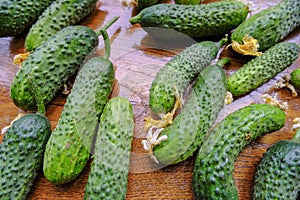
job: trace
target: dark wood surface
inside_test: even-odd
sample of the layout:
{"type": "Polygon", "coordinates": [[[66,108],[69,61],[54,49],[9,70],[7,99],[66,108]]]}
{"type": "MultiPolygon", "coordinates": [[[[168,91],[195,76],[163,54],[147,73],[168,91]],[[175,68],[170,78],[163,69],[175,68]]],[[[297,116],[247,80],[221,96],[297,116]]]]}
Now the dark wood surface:
{"type": "MultiPolygon", "coordinates": [[[[112,45],[111,59],[116,68],[116,84],[113,94],[129,98],[134,108],[136,126],[132,148],[131,164],[129,176],[127,199],[193,199],[191,183],[194,157],[179,164],[162,168],[152,168],[146,155],[142,148],[141,141],[147,135],[143,129],[144,119],[150,112],[148,106],[148,91],[152,80],[156,72],[173,56],[178,52],[167,47],[153,47],[151,40],[143,30],[137,25],[132,26],[129,22],[129,18],[137,13],[132,8],[122,7],[118,0],[110,1],[104,0],[98,2],[97,7],[90,16],[80,23],[96,30],[104,23],[116,15],[121,17],[108,31],[112,45]]],[[[278,95],[277,100],[288,102],[289,107],[286,111],[287,119],[285,126],[281,130],[266,135],[258,139],[243,150],[235,163],[234,177],[238,188],[240,199],[251,199],[255,169],[264,153],[268,147],[278,141],[292,138],[294,132],[290,130],[292,126],[292,119],[300,116],[300,97],[293,97],[288,89],[279,90],[271,88],[284,74],[288,74],[294,69],[300,66],[300,57],[293,64],[293,65],[279,74],[272,80],[250,93],[237,99],[231,104],[224,107],[219,116],[218,122],[228,114],[237,109],[252,103],[263,103],[262,94],[278,95]]],[[[17,115],[21,110],[14,105],[10,98],[10,85],[19,67],[11,63],[14,56],[24,52],[24,42],[26,33],[16,37],[0,38],[0,128],[7,126],[17,115]]],[[[76,180],[66,185],[56,186],[47,181],[41,172],[37,178],[28,199],[82,199],[89,171],[90,163],[76,180]]],[[[59,94],[47,107],[47,116],[51,122],[53,129],[56,125],[66,99],[64,94],[59,94]]],[[[248,61],[250,57],[238,55],[229,48],[223,50],[219,57],[230,57],[233,61],[224,67],[228,76],[248,61]]],[[[249,2],[254,4],[253,14],[280,1],[278,0],[265,1],[259,0],[250,0],[249,2]]],[[[300,43],[299,27],[284,40],[300,43]]],[[[101,56],[103,52],[103,43],[100,37],[100,43],[95,54],[101,56]]]]}

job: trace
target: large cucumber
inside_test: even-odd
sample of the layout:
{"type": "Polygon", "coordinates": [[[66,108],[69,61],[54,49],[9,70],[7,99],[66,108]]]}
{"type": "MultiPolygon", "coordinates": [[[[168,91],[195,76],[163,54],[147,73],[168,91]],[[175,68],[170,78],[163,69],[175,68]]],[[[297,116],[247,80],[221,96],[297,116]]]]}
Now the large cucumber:
{"type": "Polygon", "coordinates": [[[54,0],[0,0],[0,16],[1,20],[0,27],[0,37],[14,36],[18,35],[22,32],[29,28],[37,19],[42,13],[54,0]]]}
{"type": "MultiPolygon", "coordinates": [[[[221,35],[228,33],[246,19],[248,12],[247,6],[236,0],[231,0],[229,1],[224,1],[198,5],[190,5],[168,4],[159,4],[144,9],[137,15],[131,18],[130,21],[132,24],[139,23],[143,27],[157,27],[175,30],[176,31],[187,35],[193,38],[200,38],[221,35]]],[[[147,31],[157,31],[157,29],[144,29],[147,31]]],[[[161,31],[158,34],[161,35],[161,31]]]]}
{"type": "Polygon", "coordinates": [[[50,181],[56,184],[61,184],[69,182],[75,179],[84,168],[90,156],[92,141],[97,128],[98,122],[104,107],[109,99],[110,94],[112,90],[115,74],[113,64],[108,60],[110,53],[110,46],[107,33],[103,31],[103,35],[106,42],[106,53],[104,58],[96,57],[91,59],[82,67],[77,76],[73,87],[62,112],[57,125],[54,130],[47,144],[45,153],[43,170],[46,178],[50,181]]]}
{"type": "Polygon", "coordinates": [[[278,130],[279,129],[284,126],[286,118],[285,113],[277,107],[266,104],[253,104],[242,108],[228,115],[210,132],[197,153],[194,167],[193,180],[193,188],[195,199],[199,199],[203,200],[208,199],[238,199],[238,192],[235,184],[233,175],[234,167],[234,162],[239,154],[247,144],[266,133],[278,130]]]}
{"type": "Polygon", "coordinates": [[[46,9],[38,19],[36,23],[30,28],[29,32],[26,37],[25,44],[25,48],[27,51],[31,51],[35,49],[48,39],[53,35],[66,26],[73,25],[79,22],[91,13],[93,10],[97,1],[98,0],[56,0],[46,9]]]}
{"type": "Polygon", "coordinates": [[[149,100],[149,104],[152,111],[156,114],[165,114],[173,108],[176,101],[176,91],[181,97],[185,90],[192,81],[201,71],[204,67],[208,66],[211,62],[216,56],[220,47],[228,40],[223,38],[218,44],[210,41],[205,41],[194,44],[184,50],[184,51],[177,55],[163,67],[159,71],[156,75],[153,81],[150,89],[149,100]]]}
{"type": "Polygon", "coordinates": [[[291,141],[284,140],[276,143],[270,147],[264,155],[259,164],[255,175],[255,179],[253,197],[254,200],[280,199],[284,200],[289,199],[294,199],[296,200],[299,195],[300,187],[300,167],[299,163],[300,159],[300,130],[299,128],[291,141]]]}
{"type": "MultiPolygon", "coordinates": [[[[45,105],[49,103],[56,95],[70,77],[76,73],[93,50],[96,49],[99,41],[98,36],[101,31],[96,33],[91,29],[85,26],[68,26],[60,31],[36,49],[22,64],[22,68],[17,73],[11,85],[11,97],[14,103],[19,107],[25,110],[34,110],[38,109],[42,114],[45,105]]],[[[108,28],[114,21],[112,20],[106,24],[103,28],[108,28]]]]}
{"type": "Polygon", "coordinates": [[[38,174],[43,162],[43,155],[46,144],[51,132],[51,126],[49,121],[45,116],[38,114],[26,114],[12,123],[12,126],[7,131],[0,145],[0,169],[1,173],[0,180],[0,200],[25,200],[32,187],[36,177],[38,174]]]}
{"type": "Polygon", "coordinates": [[[232,94],[234,96],[239,96],[247,93],[255,89],[261,85],[268,81],[275,76],[275,75],[291,65],[298,57],[300,50],[300,46],[294,43],[284,42],[280,42],[275,45],[263,53],[262,55],[251,60],[239,69],[228,78],[228,89],[232,94]]]}
{"type": "Polygon", "coordinates": [[[216,65],[212,65],[205,68],[198,77],[193,86],[192,90],[184,107],[180,114],[175,118],[174,122],[163,130],[161,134],[161,138],[167,136],[167,139],[156,146],[154,146],[153,154],[158,161],[164,165],[171,164],[175,164],[184,160],[193,155],[193,154],[199,147],[202,143],[209,129],[215,121],[220,111],[224,104],[225,95],[227,90],[226,85],[226,77],[221,67],[230,60],[226,58],[219,61],[216,65]]]}
{"type": "Polygon", "coordinates": [[[122,199],[126,199],[127,186],[127,182],[129,170],[131,146],[134,132],[134,115],[132,106],[128,100],[122,97],[114,97],[108,101],[101,116],[99,128],[95,145],[95,151],[91,168],[84,194],[84,199],[88,200],[115,199],[121,200],[122,199]]]}
{"type": "Polygon", "coordinates": [[[247,39],[247,35],[253,37],[256,41],[257,39],[258,47],[257,51],[262,51],[267,49],[271,47],[284,38],[293,30],[300,25],[300,0],[283,0],[276,5],[270,7],[254,15],[239,25],[231,35],[231,40],[233,43],[233,49],[240,53],[254,55],[256,54],[256,51],[252,52],[248,50],[252,50],[254,48],[248,46],[257,45],[254,40],[248,40],[249,44],[243,44],[243,41],[243,40],[247,39]],[[245,48],[243,52],[243,45],[247,48],[245,48]],[[242,48],[242,52],[238,50],[242,48]]]}

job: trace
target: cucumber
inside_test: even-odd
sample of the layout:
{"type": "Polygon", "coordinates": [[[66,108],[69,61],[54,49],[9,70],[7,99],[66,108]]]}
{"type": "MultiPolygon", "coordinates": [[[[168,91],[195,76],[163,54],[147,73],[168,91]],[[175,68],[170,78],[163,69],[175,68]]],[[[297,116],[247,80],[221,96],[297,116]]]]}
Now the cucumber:
{"type": "Polygon", "coordinates": [[[245,94],[255,89],[268,81],[274,77],[274,76],[288,67],[297,59],[300,51],[300,48],[298,44],[287,42],[280,42],[275,45],[263,53],[262,55],[251,60],[239,69],[228,78],[228,89],[232,94],[234,96],[240,96],[245,94]]]}
{"type": "Polygon", "coordinates": [[[0,180],[0,200],[25,200],[32,187],[36,177],[37,176],[42,165],[44,149],[51,132],[51,126],[49,120],[44,116],[40,114],[26,114],[12,123],[11,127],[7,131],[0,145],[0,169],[1,173],[0,180]]]}
{"type": "Polygon", "coordinates": [[[201,71],[204,67],[208,66],[211,62],[216,56],[220,47],[227,42],[227,38],[223,38],[220,42],[216,44],[210,41],[205,41],[194,44],[187,48],[183,51],[177,55],[163,67],[159,71],[156,75],[153,81],[150,89],[149,98],[149,104],[152,112],[159,115],[163,115],[169,112],[173,108],[176,101],[176,93],[178,92],[181,97],[188,86],[201,71]]]}
{"type": "Polygon", "coordinates": [[[202,1],[203,0],[175,0],[176,5],[177,4],[192,5],[200,4],[202,1]]]}
{"type": "MultiPolygon", "coordinates": [[[[238,48],[243,45],[243,38],[247,35],[253,37],[256,41],[257,39],[258,47],[257,51],[262,51],[267,49],[271,47],[283,39],[298,26],[300,25],[300,0],[283,0],[276,5],[270,7],[254,15],[239,25],[234,31],[231,36],[231,41],[238,46],[236,48],[232,48],[236,51],[247,55],[249,52],[251,56],[253,54],[247,50],[242,52],[238,51],[238,48]]],[[[245,44],[245,46],[251,45],[251,40],[249,44],[245,44]]],[[[255,41],[253,45],[257,45],[255,41]]],[[[256,51],[252,53],[255,55],[256,51]]],[[[233,47],[236,45],[232,45],[233,47]]]]}
{"type": "Polygon", "coordinates": [[[234,167],[234,162],[239,154],[245,146],[259,137],[269,132],[278,130],[284,126],[286,118],[285,113],[277,107],[266,104],[252,104],[235,111],[227,116],[216,126],[210,132],[197,153],[194,166],[193,181],[193,188],[195,199],[238,199],[238,194],[233,175],[234,167]]]}
{"type": "MultiPolygon", "coordinates": [[[[218,35],[223,35],[228,33],[246,19],[248,12],[247,6],[236,0],[232,0],[228,1],[224,1],[211,3],[207,4],[193,5],[165,4],[154,5],[143,10],[137,15],[130,19],[130,23],[133,24],[139,23],[143,27],[156,27],[175,30],[176,31],[187,35],[192,38],[199,38],[210,37],[218,35]]],[[[149,29],[144,29],[153,35],[157,34],[157,29],[149,29]],[[154,33],[150,32],[153,30],[154,33]]],[[[168,33],[167,37],[171,37],[168,33]]],[[[161,35],[160,31],[159,35],[161,35]]]]}
{"type": "Polygon", "coordinates": [[[28,29],[37,19],[42,13],[54,0],[0,0],[0,16],[1,20],[0,27],[0,37],[16,36],[20,34],[24,31],[28,29]]]}
{"type": "Polygon", "coordinates": [[[299,178],[300,170],[299,162],[300,158],[300,129],[298,129],[292,140],[288,141],[286,140],[280,141],[271,146],[263,156],[256,170],[254,186],[253,199],[257,200],[268,199],[280,199],[284,200],[289,199],[297,199],[300,189],[300,176],[299,178]]]}
{"type": "MultiPolygon", "coordinates": [[[[11,84],[10,96],[16,106],[20,107],[22,109],[31,111],[38,110],[42,113],[45,112],[45,105],[49,103],[57,94],[70,77],[76,74],[89,55],[97,48],[99,41],[98,36],[101,31],[96,33],[91,29],[85,26],[81,26],[69,26],[63,29],[56,34],[36,49],[22,64],[22,68],[17,73],[11,84]]],[[[113,22],[112,20],[105,25],[104,28],[108,28],[113,22]]]]}
{"type": "Polygon", "coordinates": [[[72,25],[74,25],[79,22],[91,13],[95,7],[97,0],[56,0],[46,9],[38,19],[36,23],[30,28],[29,32],[26,37],[25,43],[25,47],[26,51],[32,51],[42,44],[44,42],[56,33],[63,28],[72,25]]]}
{"type": "Polygon", "coordinates": [[[153,154],[160,163],[166,165],[178,163],[193,155],[202,143],[209,129],[215,121],[224,104],[225,97],[227,89],[226,86],[226,77],[222,69],[223,65],[230,61],[226,58],[219,61],[217,64],[208,66],[203,70],[194,83],[193,88],[183,109],[179,115],[175,119],[173,123],[165,128],[161,133],[162,138],[163,137],[167,136],[167,140],[162,142],[154,147],[153,154]]]}
{"type": "MultiPolygon", "coordinates": [[[[108,59],[109,51],[104,58],[96,57],[89,60],[80,70],[75,80],[73,87],[61,114],[57,125],[52,133],[50,138],[47,144],[45,152],[43,169],[45,177],[51,182],[55,184],[63,184],[74,180],[85,167],[90,156],[92,141],[97,128],[98,122],[104,107],[109,99],[110,94],[112,90],[115,75],[113,65],[108,59]]],[[[109,50],[109,46],[106,46],[106,50],[109,50]]],[[[107,32],[104,38],[107,39],[107,32]]]]}
{"type": "Polygon", "coordinates": [[[290,76],[290,82],[295,88],[300,89],[300,68],[296,68],[298,69],[293,70],[290,76]]]}
{"type": "Polygon", "coordinates": [[[84,194],[84,199],[88,200],[113,199],[126,199],[127,186],[127,182],[129,170],[131,146],[134,132],[134,115],[132,106],[128,100],[122,97],[115,97],[110,99],[105,107],[101,118],[95,146],[95,152],[84,194]]]}

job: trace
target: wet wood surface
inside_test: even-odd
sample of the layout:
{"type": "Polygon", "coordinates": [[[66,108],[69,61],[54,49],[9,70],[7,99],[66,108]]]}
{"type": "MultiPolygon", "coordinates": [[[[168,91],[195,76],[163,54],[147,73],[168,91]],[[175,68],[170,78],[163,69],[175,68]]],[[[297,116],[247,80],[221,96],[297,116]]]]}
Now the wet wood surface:
{"type": "MultiPolygon", "coordinates": [[[[177,53],[179,49],[172,49],[166,46],[154,47],[150,37],[137,25],[132,26],[129,22],[129,18],[137,13],[134,9],[122,6],[117,0],[112,1],[104,0],[98,2],[97,7],[90,16],[80,23],[96,30],[103,24],[115,16],[121,17],[108,31],[112,45],[111,60],[116,68],[116,77],[117,83],[113,92],[113,96],[123,96],[130,100],[134,108],[136,126],[132,146],[131,164],[128,183],[127,199],[193,199],[192,186],[193,157],[177,165],[160,168],[152,168],[142,147],[141,142],[145,137],[147,133],[143,130],[144,118],[149,116],[148,97],[150,85],[156,72],[177,53]]],[[[288,74],[294,69],[300,66],[300,57],[292,65],[274,78],[254,91],[242,97],[238,98],[230,105],[226,105],[219,115],[218,122],[228,114],[237,109],[253,103],[263,103],[262,94],[277,95],[278,101],[287,102],[289,107],[286,111],[287,119],[285,126],[280,130],[266,135],[256,140],[242,151],[235,163],[234,177],[237,185],[240,199],[251,199],[255,170],[263,154],[271,145],[280,140],[291,139],[294,133],[291,129],[293,119],[300,116],[300,97],[293,97],[288,89],[277,90],[272,87],[283,75],[288,74]]],[[[26,32],[17,37],[0,38],[0,129],[10,124],[21,110],[14,105],[10,98],[10,84],[19,68],[17,65],[12,64],[14,56],[24,52],[24,43],[26,32]]],[[[86,168],[75,181],[64,185],[56,186],[47,181],[41,171],[37,178],[28,199],[82,199],[90,167],[90,161],[86,168]]],[[[239,55],[228,48],[222,50],[218,57],[230,57],[233,61],[223,68],[228,76],[245,63],[250,60],[250,57],[239,55]]],[[[47,107],[47,116],[51,122],[53,129],[56,125],[67,96],[59,94],[47,107]]],[[[252,14],[279,2],[279,0],[266,1],[258,0],[250,1],[254,7],[252,14]]],[[[300,43],[299,27],[284,40],[300,43]]],[[[100,37],[100,43],[95,54],[103,56],[103,43],[100,37]]]]}

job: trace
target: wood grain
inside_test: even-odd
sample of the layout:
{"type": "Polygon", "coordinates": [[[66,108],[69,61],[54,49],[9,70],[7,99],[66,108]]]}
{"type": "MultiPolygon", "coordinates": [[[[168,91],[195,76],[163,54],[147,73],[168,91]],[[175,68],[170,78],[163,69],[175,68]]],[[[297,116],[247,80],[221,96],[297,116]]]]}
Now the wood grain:
{"type": "MultiPolygon", "coordinates": [[[[147,133],[143,130],[144,118],[150,114],[148,106],[148,90],[155,73],[181,49],[171,49],[165,46],[153,46],[153,42],[141,28],[137,25],[132,26],[129,22],[129,18],[137,13],[134,9],[121,6],[119,1],[102,0],[98,2],[97,7],[90,16],[80,23],[95,30],[99,29],[105,22],[115,16],[121,17],[108,31],[112,45],[111,59],[117,70],[116,75],[117,83],[114,90],[113,95],[123,96],[129,99],[134,107],[136,125],[132,147],[131,166],[129,175],[127,199],[137,200],[142,199],[193,199],[191,182],[194,158],[190,158],[179,164],[162,168],[155,168],[141,147],[141,141],[147,133]]],[[[217,121],[219,121],[227,115],[237,109],[253,103],[262,103],[262,95],[266,93],[273,95],[278,94],[278,100],[288,102],[287,119],[286,125],[279,131],[265,135],[246,147],[241,153],[235,163],[234,177],[238,188],[240,199],[244,200],[251,199],[254,175],[257,166],[266,149],[278,141],[292,138],[294,132],[290,130],[292,126],[292,119],[300,116],[300,98],[291,96],[291,92],[286,89],[279,90],[271,88],[284,74],[288,74],[294,69],[300,66],[300,57],[293,64],[293,65],[279,74],[272,80],[250,93],[237,99],[231,104],[224,107],[217,121]]],[[[14,56],[24,51],[24,43],[26,32],[17,37],[0,38],[0,129],[6,126],[22,111],[14,105],[9,96],[10,85],[19,67],[12,64],[14,56]]],[[[41,171],[28,198],[31,200],[82,199],[85,185],[87,181],[90,166],[90,162],[76,180],[68,184],[56,186],[47,181],[41,171]]],[[[223,50],[219,57],[230,57],[233,61],[225,66],[226,74],[230,75],[250,59],[250,57],[238,55],[229,48],[223,50]]],[[[51,122],[53,129],[56,125],[66,99],[65,95],[59,94],[47,107],[47,116],[51,122]]],[[[279,0],[272,0],[267,2],[262,0],[249,0],[256,6],[252,14],[279,2],[279,0]]],[[[299,27],[284,40],[300,43],[299,27]]],[[[103,44],[102,39],[95,53],[99,56],[103,55],[103,44]]],[[[216,37],[210,39],[215,41],[216,37]]],[[[208,3],[213,1],[204,1],[208,3]]]]}

